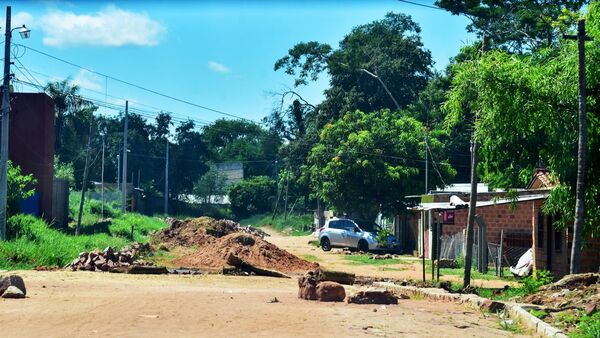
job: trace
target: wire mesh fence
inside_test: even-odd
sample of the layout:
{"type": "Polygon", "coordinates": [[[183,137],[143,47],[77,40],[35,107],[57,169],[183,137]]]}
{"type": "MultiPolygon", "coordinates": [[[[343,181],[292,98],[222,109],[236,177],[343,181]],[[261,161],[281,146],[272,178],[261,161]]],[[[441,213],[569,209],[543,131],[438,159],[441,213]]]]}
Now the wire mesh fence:
{"type": "MultiPolygon", "coordinates": [[[[511,240],[508,243],[519,244],[522,245],[508,245],[505,240],[504,243],[487,243],[487,267],[495,270],[498,275],[502,274],[502,269],[506,267],[515,266],[520,258],[530,247],[525,243],[516,242],[511,240]]],[[[466,240],[464,232],[461,232],[450,235],[445,235],[440,238],[440,259],[450,259],[455,260],[464,257],[465,244],[466,240]]],[[[472,266],[479,271],[479,265],[480,261],[479,256],[479,242],[478,229],[474,228],[474,240],[472,254],[472,266]]],[[[507,234],[509,237],[515,234],[507,234]]],[[[521,234],[516,234],[522,237],[521,234]]]]}

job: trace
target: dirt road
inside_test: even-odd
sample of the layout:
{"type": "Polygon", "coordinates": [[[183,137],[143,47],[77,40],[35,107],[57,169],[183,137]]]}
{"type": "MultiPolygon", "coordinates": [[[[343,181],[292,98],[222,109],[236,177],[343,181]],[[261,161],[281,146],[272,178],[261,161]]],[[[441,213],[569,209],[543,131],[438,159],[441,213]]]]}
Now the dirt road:
{"type": "MultiPolygon", "coordinates": [[[[315,238],[308,236],[284,236],[269,228],[263,228],[272,236],[265,239],[276,245],[300,257],[314,261],[329,269],[351,272],[361,276],[384,277],[389,278],[413,280],[420,280],[422,277],[422,267],[421,262],[418,258],[410,256],[402,256],[402,263],[398,264],[382,265],[375,265],[357,264],[346,259],[348,257],[343,254],[335,254],[333,251],[325,252],[319,248],[308,244],[308,241],[315,240],[315,238]]],[[[515,283],[502,280],[479,280],[473,279],[472,284],[474,286],[502,288],[506,285],[512,285],[515,283]]],[[[462,276],[442,276],[441,279],[457,282],[462,282],[462,276]]],[[[427,269],[426,274],[428,280],[431,276],[431,271],[427,269]]]]}
{"type": "Polygon", "coordinates": [[[297,286],[295,280],[257,277],[240,277],[213,275],[203,276],[143,276],[85,272],[44,272],[26,271],[19,273],[26,279],[29,298],[22,300],[0,300],[0,328],[2,337],[139,337],[189,337],[208,336],[213,337],[266,336],[274,337],[313,336],[346,337],[350,336],[463,337],[504,337],[510,334],[500,329],[496,317],[486,317],[478,312],[453,303],[435,303],[423,300],[402,300],[398,306],[386,306],[320,303],[296,299],[297,286]],[[266,303],[273,297],[277,297],[279,303],[266,303]]]}

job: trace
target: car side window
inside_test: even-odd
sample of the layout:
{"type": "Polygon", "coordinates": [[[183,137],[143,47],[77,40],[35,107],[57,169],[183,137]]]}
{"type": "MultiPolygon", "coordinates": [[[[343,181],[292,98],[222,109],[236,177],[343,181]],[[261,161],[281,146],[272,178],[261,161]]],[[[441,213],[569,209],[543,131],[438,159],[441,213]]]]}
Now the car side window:
{"type": "Polygon", "coordinates": [[[342,228],[340,222],[341,221],[330,221],[329,226],[329,228],[336,229],[340,229],[342,228]]]}
{"type": "Polygon", "coordinates": [[[347,231],[354,231],[354,227],[355,227],[354,223],[348,220],[341,220],[340,222],[339,220],[340,226],[340,228],[347,231]]]}

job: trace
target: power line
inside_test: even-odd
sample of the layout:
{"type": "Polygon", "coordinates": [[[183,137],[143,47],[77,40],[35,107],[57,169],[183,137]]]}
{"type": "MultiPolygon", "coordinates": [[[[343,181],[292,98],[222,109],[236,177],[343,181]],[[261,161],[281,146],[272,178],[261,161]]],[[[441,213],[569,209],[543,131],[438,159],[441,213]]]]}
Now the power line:
{"type": "Polygon", "coordinates": [[[17,44],[13,45],[19,46],[64,63],[87,71],[100,76],[128,85],[147,92],[185,104],[205,110],[226,116],[248,121],[254,123],[261,125],[265,123],[243,117],[220,110],[194,103],[187,100],[178,98],[171,95],[159,92],[128,81],[117,78],[116,77],[99,72],[52,55],[25,45],[17,44]]]}
{"type": "Polygon", "coordinates": [[[445,11],[444,9],[436,6],[419,3],[411,1],[403,0],[397,0],[400,2],[414,5],[426,8],[440,10],[445,11]]]}

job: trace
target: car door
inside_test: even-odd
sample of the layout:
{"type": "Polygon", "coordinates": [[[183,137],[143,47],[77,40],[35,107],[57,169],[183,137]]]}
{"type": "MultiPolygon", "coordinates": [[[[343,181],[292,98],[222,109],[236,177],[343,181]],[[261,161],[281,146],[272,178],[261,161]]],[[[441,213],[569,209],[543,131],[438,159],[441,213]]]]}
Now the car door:
{"type": "Polygon", "coordinates": [[[346,246],[354,248],[358,248],[358,242],[362,236],[362,231],[357,232],[354,230],[359,228],[358,227],[353,221],[347,220],[345,224],[345,230],[346,228],[344,240],[346,246]]]}
{"type": "Polygon", "coordinates": [[[331,220],[327,229],[327,234],[329,238],[330,242],[332,246],[341,246],[343,245],[342,234],[343,233],[341,221],[339,220],[331,220]]]}

